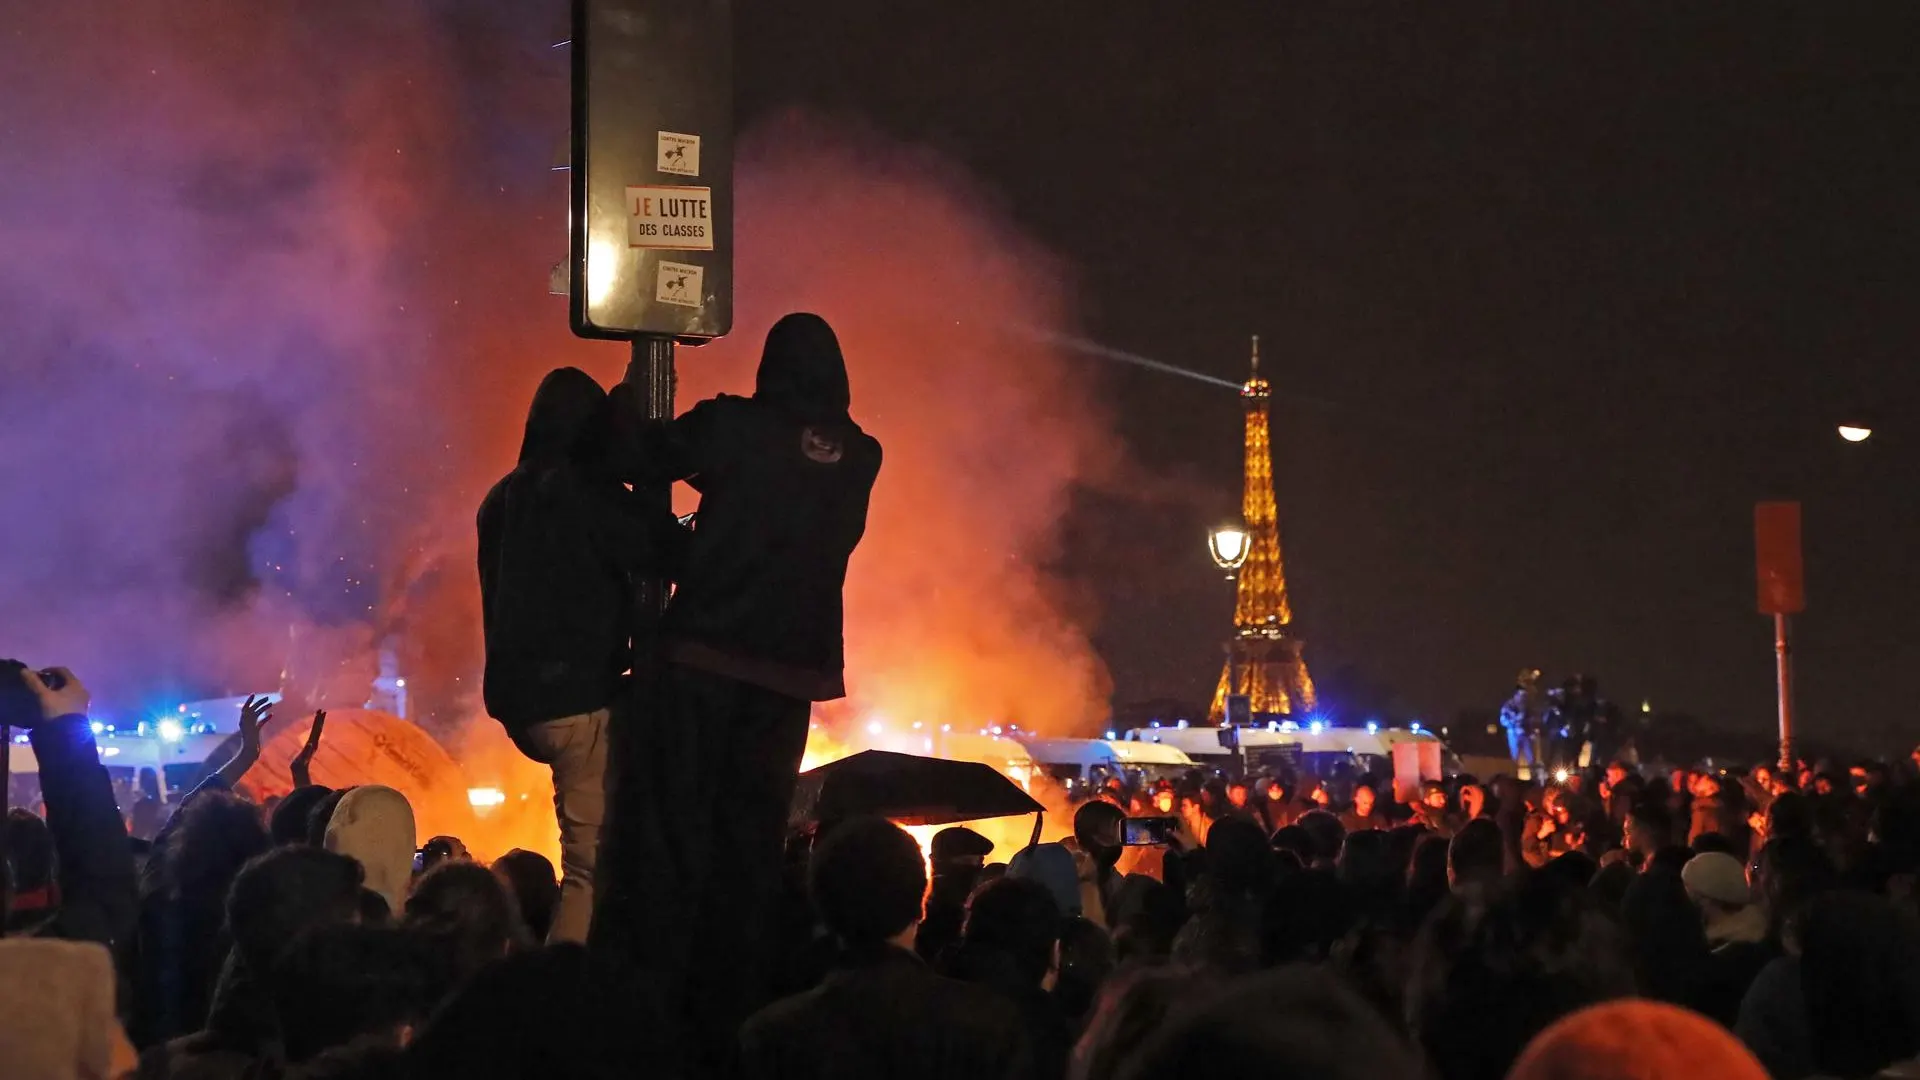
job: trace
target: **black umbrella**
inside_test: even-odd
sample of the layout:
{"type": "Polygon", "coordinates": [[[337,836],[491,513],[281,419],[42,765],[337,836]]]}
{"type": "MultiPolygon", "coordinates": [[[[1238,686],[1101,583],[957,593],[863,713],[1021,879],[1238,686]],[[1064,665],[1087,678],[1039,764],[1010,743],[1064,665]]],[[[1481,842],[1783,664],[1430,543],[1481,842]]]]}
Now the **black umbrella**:
{"type": "Polygon", "coordinates": [[[1004,775],[984,763],[948,760],[869,749],[800,774],[789,820],[796,825],[861,816],[881,816],[905,825],[931,825],[1040,812],[1043,807],[1004,775]]]}

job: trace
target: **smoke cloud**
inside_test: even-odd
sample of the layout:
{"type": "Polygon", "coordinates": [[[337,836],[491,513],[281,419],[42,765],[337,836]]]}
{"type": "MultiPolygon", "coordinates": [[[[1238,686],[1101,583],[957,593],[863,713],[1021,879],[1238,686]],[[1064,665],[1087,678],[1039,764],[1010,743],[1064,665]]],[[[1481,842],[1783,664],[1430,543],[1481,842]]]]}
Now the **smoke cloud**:
{"type": "MultiPolygon", "coordinates": [[[[0,655],[73,666],[109,703],[127,711],[182,697],[283,686],[296,702],[343,705],[364,702],[382,643],[397,649],[415,703],[444,730],[476,715],[479,648],[472,514],[487,486],[511,465],[526,401],[545,370],[568,363],[616,380],[625,350],[570,337],[562,300],[545,295],[547,268],[565,255],[565,176],[547,171],[565,126],[565,56],[549,52],[550,28],[509,3],[266,5],[219,0],[140,8],[98,0],[23,7],[0,37],[0,397],[0,505],[0,655]]],[[[761,336],[784,311],[817,310],[837,327],[850,362],[855,417],[887,447],[869,530],[848,582],[850,700],[840,713],[1089,732],[1104,717],[1108,685],[1070,584],[1048,570],[1074,487],[1113,474],[1118,454],[1085,366],[1019,328],[1072,333],[1065,267],[1019,235],[980,190],[937,160],[849,126],[796,115],[772,120],[744,137],[738,171],[738,319],[732,339],[681,354],[681,405],[722,390],[748,393],[761,336]]]]}

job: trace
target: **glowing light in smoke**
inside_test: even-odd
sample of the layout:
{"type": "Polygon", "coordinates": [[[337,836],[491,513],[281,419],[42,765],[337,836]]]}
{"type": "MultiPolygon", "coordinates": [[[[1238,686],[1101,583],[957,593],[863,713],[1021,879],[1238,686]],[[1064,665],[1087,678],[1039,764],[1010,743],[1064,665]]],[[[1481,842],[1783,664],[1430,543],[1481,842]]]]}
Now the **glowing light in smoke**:
{"type": "Polygon", "coordinates": [[[1566,768],[1555,769],[1554,776],[1556,782],[1563,783],[1568,779],[1569,773],[1566,768]]]}
{"type": "Polygon", "coordinates": [[[469,788],[466,793],[470,805],[477,809],[496,807],[506,802],[506,794],[498,788],[469,788]]]}

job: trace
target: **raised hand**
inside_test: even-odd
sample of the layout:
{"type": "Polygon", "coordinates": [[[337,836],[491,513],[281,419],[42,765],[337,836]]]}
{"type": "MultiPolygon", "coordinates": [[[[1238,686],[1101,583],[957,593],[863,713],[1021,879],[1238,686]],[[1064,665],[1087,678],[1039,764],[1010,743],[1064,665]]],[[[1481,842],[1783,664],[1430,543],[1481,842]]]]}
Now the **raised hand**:
{"type": "Polygon", "coordinates": [[[231,759],[219,768],[210,780],[216,779],[229,788],[234,787],[258,759],[261,749],[261,731],[271,719],[272,701],[266,697],[250,695],[242,705],[239,726],[241,743],[231,759]]]}
{"type": "Polygon", "coordinates": [[[242,706],[239,725],[239,731],[244,745],[257,751],[260,745],[260,732],[271,719],[272,701],[265,696],[249,696],[242,706]]]}
{"type": "Polygon", "coordinates": [[[302,748],[290,763],[290,772],[295,785],[302,787],[311,785],[310,766],[322,738],[326,715],[325,710],[318,710],[315,714],[306,740],[302,748]]]}

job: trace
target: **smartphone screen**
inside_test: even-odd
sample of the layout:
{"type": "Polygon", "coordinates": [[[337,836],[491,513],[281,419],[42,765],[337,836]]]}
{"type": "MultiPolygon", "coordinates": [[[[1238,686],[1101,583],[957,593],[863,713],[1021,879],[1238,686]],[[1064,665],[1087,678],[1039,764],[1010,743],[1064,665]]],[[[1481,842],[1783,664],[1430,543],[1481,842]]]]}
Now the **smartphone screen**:
{"type": "Polygon", "coordinates": [[[1134,817],[1126,819],[1123,826],[1123,845],[1128,846],[1158,846],[1167,844],[1177,825],[1177,819],[1170,816],[1153,816],[1149,817],[1134,817]]]}

